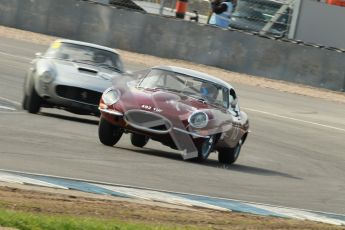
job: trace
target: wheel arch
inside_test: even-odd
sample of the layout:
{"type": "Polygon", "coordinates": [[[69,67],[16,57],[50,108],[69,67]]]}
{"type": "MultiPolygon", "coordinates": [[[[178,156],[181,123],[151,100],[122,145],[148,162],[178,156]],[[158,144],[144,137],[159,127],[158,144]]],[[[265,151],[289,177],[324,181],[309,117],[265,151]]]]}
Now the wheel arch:
{"type": "Polygon", "coordinates": [[[248,136],[249,132],[248,131],[242,136],[241,140],[242,138],[242,146],[244,144],[248,136]]]}
{"type": "Polygon", "coordinates": [[[35,72],[36,72],[35,69],[31,68],[33,69],[30,68],[26,73],[26,75],[24,79],[24,92],[27,96],[30,92],[30,90],[33,86],[35,89],[37,93],[37,88],[34,76],[35,72]]]}

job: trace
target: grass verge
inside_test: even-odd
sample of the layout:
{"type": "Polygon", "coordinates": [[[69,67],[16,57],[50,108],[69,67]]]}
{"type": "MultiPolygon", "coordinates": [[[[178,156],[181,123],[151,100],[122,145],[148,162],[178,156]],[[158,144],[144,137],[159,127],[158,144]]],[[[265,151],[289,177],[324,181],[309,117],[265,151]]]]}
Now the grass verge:
{"type": "Polygon", "coordinates": [[[280,218],[258,216],[243,213],[229,212],[189,207],[182,207],[160,203],[121,198],[70,191],[11,184],[11,187],[1,186],[0,182],[0,226],[26,230],[33,229],[37,230],[42,229],[146,229],[209,229],[226,230],[230,229],[239,230],[293,230],[297,229],[312,230],[345,230],[345,226],[338,226],[308,221],[280,218]]]}
{"type": "Polygon", "coordinates": [[[56,215],[48,215],[26,212],[17,211],[0,209],[0,226],[7,227],[16,228],[24,230],[37,230],[41,229],[48,230],[58,230],[62,229],[67,230],[110,230],[117,229],[130,230],[135,230],[139,229],[148,230],[154,229],[155,230],[186,229],[196,229],[191,227],[185,227],[159,226],[151,224],[134,223],[130,223],[121,221],[114,219],[107,219],[84,217],[76,217],[56,215]]]}

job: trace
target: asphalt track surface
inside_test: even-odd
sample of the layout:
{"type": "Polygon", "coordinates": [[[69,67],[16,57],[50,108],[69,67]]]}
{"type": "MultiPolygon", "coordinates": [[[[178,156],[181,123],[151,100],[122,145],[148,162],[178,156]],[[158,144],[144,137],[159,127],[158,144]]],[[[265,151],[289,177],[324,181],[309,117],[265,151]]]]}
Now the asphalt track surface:
{"type": "MultiPolygon", "coordinates": [[[[236,164],[231,166],[226,166],[218,163],[216,154],[203,164],[193,163],[182,160],[180,154],[152,140],[143,150],[132,146],[127,135],[123,136],[119,143],[114,147],[106,147],[99,142],[97,132],[98,119],[90,116],[80,116],[54,109],[43,109],[39,115],[28,114],[20,109],[24,75],[35,52],[43,51],[47,47],[0,37],[0,168],[4,169],[76,178],[166,190],[214,196],[262,203],[345,214],[345,105],[319,99],[237,84],[235,86],[239,95],[242,108],[249,114],[252,130],[236,164]]],[[[132,70],[145,68],[131,63],[126,63],[127,68],[132,70]]]]}

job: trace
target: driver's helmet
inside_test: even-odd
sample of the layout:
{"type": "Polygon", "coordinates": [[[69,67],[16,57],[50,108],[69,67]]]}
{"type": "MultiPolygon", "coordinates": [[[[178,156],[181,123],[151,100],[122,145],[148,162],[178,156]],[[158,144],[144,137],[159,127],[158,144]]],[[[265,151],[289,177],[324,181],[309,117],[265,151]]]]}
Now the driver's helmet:
{"type": "Polygon", "coordinates": [[[94,53],[93,57],[93,61],[96,63],[105,63],[106,61],[106,57],[103,53],[99,52],[95,52],[97,53],[94,53]]]}
{"type": "Polygon", "coordinates": [[[218,95],[218,91],[217,87],[211,84],[212,83],[207,83],[206,82],[202,83],[202,84],[200,88],[200,92],[202,96],[210,99],[216,99],[218,95]]]}

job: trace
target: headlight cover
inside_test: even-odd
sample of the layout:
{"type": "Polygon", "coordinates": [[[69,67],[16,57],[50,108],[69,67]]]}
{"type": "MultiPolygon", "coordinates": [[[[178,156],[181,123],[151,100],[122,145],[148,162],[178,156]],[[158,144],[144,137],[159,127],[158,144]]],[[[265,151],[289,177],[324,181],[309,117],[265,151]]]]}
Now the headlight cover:
{"type": "Polygon", "coordinates": [[[192,113],[188,119],[189,124],[193,127],[196,128],[203,128],[207,126],[209,120],[208,116],[205,112],[199,111],[195,111],[197,112],[192,113]]]}
{"type": "Polygon", "coordinates": [[[55,78],[53,72],[48,70],[46,71],[45,71],[41,74],[40,79],[45,83],[51,83],[54,79],[55,78]]]}
{"type": "Polygon", "coordinates": [[[105,104],[108,106],[115,104],[119,100],[121,95],[119,91],[114,89],[109,89],[103,93],[102,98],[105,104]]]}

